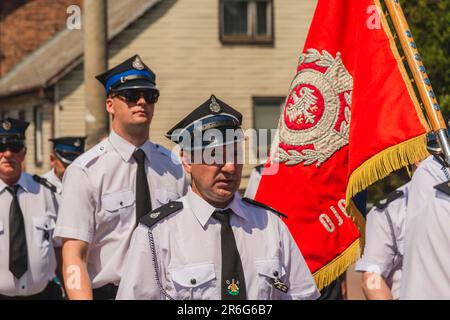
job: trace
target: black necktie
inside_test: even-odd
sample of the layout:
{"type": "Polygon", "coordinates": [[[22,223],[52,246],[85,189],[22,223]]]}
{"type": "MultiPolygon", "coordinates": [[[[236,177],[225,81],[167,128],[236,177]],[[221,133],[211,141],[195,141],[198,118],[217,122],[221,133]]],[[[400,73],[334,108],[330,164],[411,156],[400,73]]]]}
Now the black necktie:
{"type": "Polygon", "coordinates": [[[233,212],[230,208],[223,211],[215,211],[212,216],[221,223],[221,240],[222,262],[221,294],[222,300],[246,300],[247,296],[246,291],[246,287],[243,269],[232,228],[230,224],[230,216],[233,212]]]}
{"type": "Polygon", "coordinates": [[[14,276],[18,279],[26,272],[28,267],[27,246],[23,213],[20,207],[17,194],[19,188],[18,184],[13,186],[7,187],[7,190],[14,196],[10,206],[9,219],[10,246],[9,250],[9,269],[14,276]]]}
{"type": "Polygon", "coordinates": [[[152,210],[151,201],[147,177],[145,170],[145,154],[143,150],[139,149],[133,153],[133,157],[136,161],[138,165],[136,179],[136,226],[138,223],[140,218],[152,210]]]}

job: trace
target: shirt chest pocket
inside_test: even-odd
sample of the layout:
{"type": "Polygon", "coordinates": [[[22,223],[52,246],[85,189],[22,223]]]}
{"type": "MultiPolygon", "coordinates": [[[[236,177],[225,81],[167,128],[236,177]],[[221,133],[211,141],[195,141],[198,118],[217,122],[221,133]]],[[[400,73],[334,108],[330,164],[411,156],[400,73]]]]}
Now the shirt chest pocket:
{"type": "Polygon", "coordinates": [[[266,260],[259,260],[255,261],[255,265],[258,276],[258,299],[263,300],[273,300],[280,299],[280,296],[284,293],[280,290],[275,288],[274,280],[278,279],[284,281],[285,276],[286,272],[284,268],[278,259],[270,259],[266,260]]]}
{"type": "Polygon", "coordinates": [[[135,196],[132,191],[126,190],[104,195],[102,198],[102,203],[103,213],[101,217],[102,222],[106,222],[112,224],[114,228],[121,230],[126,229],[134,220],[133,215],[135,208],[135,196]]]}
{"type": "Polygon", "coordinates": [[[34,234],[33,239],[34,237],[34,242],[37,246],[41,248],[42,254],[45,255],[48,253],[48,250],[52,240],[53,234],[55,227],[55,220],[49,217],[45,216],[43,217],[37,217],[33,219],[34,231],[33,229],[34,234]]]}
{"type": "Polygon", "coordinates": [[[218,290],[217,279],[214,264],[208,263],[209,264],[192,265],[180,267],[175,270],[171,270],[170,273],[173,283],[173,288],[172,297],[179,300],[215,300],[220,299],[219,288],[218,290]]]}

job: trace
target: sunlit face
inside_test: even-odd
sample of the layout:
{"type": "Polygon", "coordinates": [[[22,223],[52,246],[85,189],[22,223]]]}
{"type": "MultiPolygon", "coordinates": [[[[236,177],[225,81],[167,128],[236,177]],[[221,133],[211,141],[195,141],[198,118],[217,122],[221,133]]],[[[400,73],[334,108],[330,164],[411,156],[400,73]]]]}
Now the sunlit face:
{"type": "Polygon", "coordinates": [[[129,101],[125,98],[120,95],[111,95],[108,97],[106,102],[107,106],[107,111],[112,114],[113,118],[113,122],[115,122],[122,127],[127,128],[134,126],[149,126],[152,120],[154,112],[155,103],[147,101],[141,92],[139,99],[135,102],[129,101]]]}
{"type": "Polygon", "coordinates": [[[60,160],[53,152],[50,156],[50,164],[54,171],[56,176],[61,180],[62,180],[64,174],[66,169],[67,165],[60,160]]]}
{"type": "Polygon", "coordinates": [[[24,161],[26,153],[26,148],[24,147],[18,152],[13,152],[9,149],[6,149],[6,151],[0,152],[0,179],[4,181],[17,181],[20,177],[22,169],[22,162],[24,161]]]}
{"type": "Polygon", "coordinates": [[[220,163],[207,164],[205,161],[198,163],[188,160],[194,158],[190,156],[182,155],[183,163],[186,172],[191,175],[192,181],[192,188],[194,192],[198,194],[209,203],[216,207],[225,207],[233,198],[234,193],[239,189],[242,174],[243,164],[237,161],[240,150],[236,147],[234,148],[234,154],[231,161],[228,158],[226,147],[223,147],[223,157],[220,158],[228,159],[228,161],[219,161],[220,163]]]}

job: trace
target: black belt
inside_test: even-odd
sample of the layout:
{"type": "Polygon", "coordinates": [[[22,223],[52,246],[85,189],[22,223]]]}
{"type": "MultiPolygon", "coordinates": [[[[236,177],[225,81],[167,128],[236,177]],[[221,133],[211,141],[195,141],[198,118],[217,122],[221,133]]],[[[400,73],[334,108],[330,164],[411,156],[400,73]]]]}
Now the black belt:
{"type": "Polygon", "coordinates": [[[115,300],[117,294],[118,288],[119,287],[113,284],[108,284],[99,288],[93,289],[93,299],[96,300],[115,300]]]}
{"type": "Polygon", "coordinates": [[[54,282],[53,281],[48,283],[47,287],[41,292],[37,294],[28,296],[12,296],[1,295],[0,293],[0,300],[61,300],[63,299],[62,295],[62,291],[61,287],[54,282]]]}

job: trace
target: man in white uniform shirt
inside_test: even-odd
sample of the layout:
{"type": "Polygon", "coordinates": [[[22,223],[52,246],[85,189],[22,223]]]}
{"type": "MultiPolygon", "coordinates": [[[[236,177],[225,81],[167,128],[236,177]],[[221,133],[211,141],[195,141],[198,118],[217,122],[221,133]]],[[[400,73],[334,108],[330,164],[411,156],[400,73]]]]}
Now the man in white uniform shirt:
{"type": "Polygon", "coordinates": [[[399,295],[404,247],[404,238],[406,211],[409,183],[407,183],[388,195],[387,198],[376,203],[367,216],[364,253],[360,260],[356,263],[355,270],[363,273],[362,286],[365,296],[370,300],[387,300],[398,299],[399,295]]]}
{"type": "Polygon", "coordinates": [[[217,299],[228,300],[264,299],[317,299],[319,293],[306,263],[287,228],[277,213],[251,200],[245,202],[237,192],[240,184],[242,171],[242,114],[212,95],[208,100],[178,123],[167,135],[181,146],[183,166],[186,172],[191,175],[191,185],[186,196],[155,210],[142,218],[134,234],[127,257],[117,299],[217,299]]]}
{"type": "Polygon", "coordinates": [[[434,154],[423,161],[416,171],[412,179],[407,210],[405,240],[405,252],[403,262],[403,271],[400,294],[400,299],[450,299],[450,208],[448,184],[450,180],[449,167],[442,157],[442,153],[437,142],[429,141],[429,150],[434,154]]]}
{"type": "Polygon", "coordinates": [[[149,129],[159,92],[155,84],[155,74],[136,55],[96,78],[105,86],[107,94],[106,109],[112,116],[112,131],[109,137],[76,159],[67,169],[63,182],[64,187],[55,234],[59,238],[63,239],[63,261],[65,286],[69,299],[114,299],[122,276],[123,262],[128,249],[132,233],[140,217],[160,206],[183,195],[187,191],[182,167],[170,151],[149,141],[149,129]]]}
{"type": "Polygon", "coordinates": [[[28,174],[22,171],[22,164],[26,156],[25,137],[25,131],[29,123],[18,119],[8,119],[0,120],[0,276],[0,300],[21,299],[62,299],[62,293],[59,287],[51,280],[55,277],[55,271],[57,264],[54,245],[52,238],[56,217],[56,202],[51,190],[28,174]]]}

